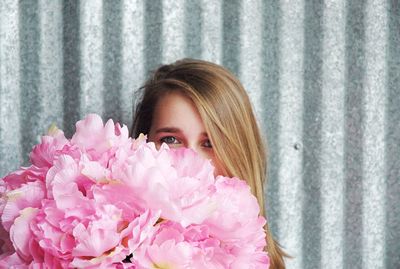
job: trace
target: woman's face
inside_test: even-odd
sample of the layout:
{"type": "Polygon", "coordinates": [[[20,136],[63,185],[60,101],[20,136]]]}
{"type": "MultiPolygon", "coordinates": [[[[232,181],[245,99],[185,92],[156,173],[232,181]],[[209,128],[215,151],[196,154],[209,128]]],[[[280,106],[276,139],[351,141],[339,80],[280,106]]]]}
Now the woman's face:
{"type": "Polygon", "coordinates": [[[160,147],[162,143],[166,143],[172,148],[184,147],[193,149],[206,159],[211,159],[213,164],[216,168],[215,173],[217,175],[221,174],[223,170],[221,164],[216,158],[215,154],[202,120],[194,104],[189,98],[178,92],[173,91],[161,97],[155,106],[152,123],[148,136],[149,140],[155,143],[157,147],[160,147]]]}

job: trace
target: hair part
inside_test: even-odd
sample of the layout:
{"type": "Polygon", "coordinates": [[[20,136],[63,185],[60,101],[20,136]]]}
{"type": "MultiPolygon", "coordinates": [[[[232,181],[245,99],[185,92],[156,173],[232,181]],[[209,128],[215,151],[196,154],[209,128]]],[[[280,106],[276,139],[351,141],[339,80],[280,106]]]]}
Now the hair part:
{"type": "MultiPolygon", "coordinates": [[[[154,109],[158,101],[167,93],[173,91],[178,91],[192,100],[202,119],[217,158],[223,165],[224,171],[227,176],[240,178],[246,181],[252,192],[256,197],[259,205],[261,214],[265,217],[264,194],[263,184],[266,180],[267,164],[266,155],[266,147],[263,141],[248,95],[239,81],[226,69],[218,65],[206,61],[186,59],[170,65],[165,65],[156,70],[142,88],[143,93],[141,100],[136,109],[131,135],[136,137],[141,133],[148,134],[151,126],[154,109]]],[[[271,269],[280,268],[285,268],[283,256],[287,256],[273,239],[267,223],[265,227],[267,248],[271,263],[271,269]]]]}

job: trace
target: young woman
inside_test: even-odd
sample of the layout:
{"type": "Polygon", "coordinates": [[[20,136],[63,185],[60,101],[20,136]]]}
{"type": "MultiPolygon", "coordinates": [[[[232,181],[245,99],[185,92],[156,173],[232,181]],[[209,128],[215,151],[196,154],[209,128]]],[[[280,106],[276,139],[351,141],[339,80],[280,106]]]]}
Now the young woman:
{"type": "MultiPolygon", "coordinates": [[[[235,176],[245,180],[251,188],[259,203],[261,214],[265,215],[263,185],[266,179],[266,152],[262,137],[254,115],[248,95],[239,81],[226,69],[218,65],[208,62],[199,60],[185,59],[172,64],[162,66],[155,71],[143,87],[141,99],[137,106],[131,133],[132,137],[136,137],[141,133],[148,134],[148,139],[159,145],[166,143],[173,147],[187,147],[192,148],[207,158],[211,159],[216,169],[215,173],[231,177],[235,176]]],[[[267,248],[271,263],[271,268],[285,268],[283,258],[285,254],[274,240],[267,223],[265,227],[266,232],[267,248]]]]}

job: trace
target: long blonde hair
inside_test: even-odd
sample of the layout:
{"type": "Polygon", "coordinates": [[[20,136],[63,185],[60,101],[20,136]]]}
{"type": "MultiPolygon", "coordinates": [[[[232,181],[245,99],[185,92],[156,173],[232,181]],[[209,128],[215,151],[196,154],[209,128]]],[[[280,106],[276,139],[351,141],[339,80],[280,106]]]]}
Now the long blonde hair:
{"type": "MultiPolygon", "coordinates": [[[[202,119],[217,158],[223,165],[227,176],[234,176],[245,179],[259,203],[261,214],[265,216],[263,184],[266,180],[267,164],[266,158],[267,154],[259,128],[257,124],[249,98],[245,90],[239,81],[234,75],[221,66],[205,61],[189,59],[185,59],[169,65],[162,66],[155,71],[142,89],[141,102],[137,105],[131,135],[135,137],[142,133],[148,134],[151,126],[154,108],[158,100],[166,93],[172,91],[179,91],[191,99],[197,108],[202,119]]],[[[280,268],[285,268],[283,256],[286,256],[279,246],[273,239],[267,223],[265,227],[268,253],[271,261],[271,269],[280,268]]]]}

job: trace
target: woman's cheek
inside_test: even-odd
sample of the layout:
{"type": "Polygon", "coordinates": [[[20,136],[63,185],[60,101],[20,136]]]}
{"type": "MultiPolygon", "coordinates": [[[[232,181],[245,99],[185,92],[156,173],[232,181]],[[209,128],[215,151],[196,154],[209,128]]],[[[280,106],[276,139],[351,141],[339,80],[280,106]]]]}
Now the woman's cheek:
{"type": "Polygon", "coordinates": [[[220,175],[227,176],[225,172],[225,170],[222,164],[217,158],[214,153],[213,150],[207,149],[205,150],[204,150],[200,153],[204,158],[209,159],[212,161],[212,164],[215,168],[214,174],[215,176],[220,175]]]}
{"type": "Polygon", "coordinates": [[[215,168],[214,175],[216,176],[220,175],[224,176],[228,176],[225,171],[225,170],[222,165],[218,160],[213,160],[213,164],[215,168]]]}

